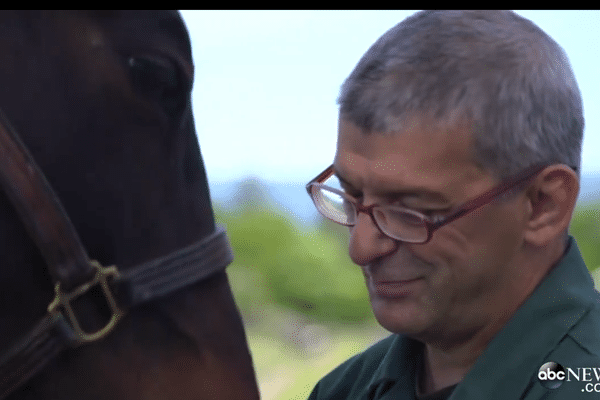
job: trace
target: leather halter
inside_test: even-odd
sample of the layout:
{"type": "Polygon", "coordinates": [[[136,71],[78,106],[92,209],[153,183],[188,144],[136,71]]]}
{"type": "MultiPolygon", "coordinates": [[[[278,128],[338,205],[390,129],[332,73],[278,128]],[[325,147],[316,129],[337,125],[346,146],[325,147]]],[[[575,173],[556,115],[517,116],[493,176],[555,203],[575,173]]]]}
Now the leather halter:
{"type": "Polygon", "coordinates": [[[0,356],[0,400],[3,399],[37,373],[52,359],[65,349],[98,340],[110,333],[126,310],[183,288],[224,269],[234,258],[224,227],[218,226],[214,233],[183,249],[120,272],[116,266],[104,267],[94,260],[90,260],[69,218],[56,195],[15,131],[0,109],[0,184],[18,213],[45,260],[55,286],[56,297],[48,307],[48,313],[23,337],[9,350],[0,356]],[[101,287],[112,314],[107,324],[97,332],[89,333],[82,330],[69,302],[97,285],[101,287]]]}

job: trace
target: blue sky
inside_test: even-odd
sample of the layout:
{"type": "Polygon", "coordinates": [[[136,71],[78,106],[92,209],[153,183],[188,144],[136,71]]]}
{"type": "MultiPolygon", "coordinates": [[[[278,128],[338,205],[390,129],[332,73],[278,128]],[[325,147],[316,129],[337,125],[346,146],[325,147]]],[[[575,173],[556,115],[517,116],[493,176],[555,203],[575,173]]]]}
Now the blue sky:
{"type": "MultiPolygon", "coordinates": [[[[193,101],[197,132],[210,183],[241,180],[248,175],[275,182],[306,182],[331,163],[335,150],[337,122],[337,107],[335,102],[341,84],[370,45],[387,30],[416,11],[181,11],[191,36],[196,71],[193,101]]],[[[566,50],[583,96],[586,125],[583,149],[583,174],[600,173],[600,158],[597,153],[600,148],[600,75],[597,71],[600,64],[600,11],[516,11],[531,20],[556,40],[566,50]]]]}

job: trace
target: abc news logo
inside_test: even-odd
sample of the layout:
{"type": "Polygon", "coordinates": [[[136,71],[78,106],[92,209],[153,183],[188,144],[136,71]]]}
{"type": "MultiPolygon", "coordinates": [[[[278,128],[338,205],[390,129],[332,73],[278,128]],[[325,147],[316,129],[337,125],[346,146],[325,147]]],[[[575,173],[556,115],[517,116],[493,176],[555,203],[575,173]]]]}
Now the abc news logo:
{"type": "Polygon", "coordinates": [[[600,368],[596,367],[579,367],[574,369],[566,367],[566,369],[560,364],[553,362],[547,362],[541,366],[538,372],[538,379],[543,386],[549,389],[555,389],[561,386],[564,381],[571,382],[571,381],[586,382],[581,390],[583,392],[595,392],[600,393],[600,368]]]}
{"type": "Polygon", "coordinates": [[[545,387],[551,389],[555,389],[561,386],[566,377],[565,369],[559,364],[554,362],[547,362],[540,367],[538,374],[538,378],[541,384],[545,387]]]}

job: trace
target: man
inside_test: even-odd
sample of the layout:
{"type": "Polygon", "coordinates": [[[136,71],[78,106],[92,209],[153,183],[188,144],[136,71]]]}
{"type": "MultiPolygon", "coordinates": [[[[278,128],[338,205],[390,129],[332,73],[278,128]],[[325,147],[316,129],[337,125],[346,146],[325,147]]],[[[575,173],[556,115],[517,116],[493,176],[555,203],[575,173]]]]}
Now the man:
{"type": "Polygon", "coordinates": [[[349,257],[362,268],[376,319],[393,334],[340,366],[318,382],[309,399],[587,399],[600,397],[600,299],[575,242],[567,233],[579,189],[579,171],[583,125],[581,96],[563,49],[533,23],[510,12],[425,11],[417,13],[388,31],[368,50],[341,88],[338,141],[334,164],[306,186],[321,214],[350,228],[349,257]]]}

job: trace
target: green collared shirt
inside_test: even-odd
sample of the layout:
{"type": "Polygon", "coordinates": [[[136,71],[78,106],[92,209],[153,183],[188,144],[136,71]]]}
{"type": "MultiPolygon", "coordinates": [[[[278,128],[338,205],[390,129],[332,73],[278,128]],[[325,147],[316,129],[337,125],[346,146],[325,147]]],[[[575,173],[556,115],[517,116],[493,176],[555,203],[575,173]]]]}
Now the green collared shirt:
{"type": "MultiPolygon", "coordinates": [[[[490,343],[472,368],[452,392],[450,400],[517,400],[600,399],[600,296],[585,265],[575,241],[571,238],[565,255],[490,343]],[[541,366],[550,360],[564,366],[565,376],[558,388],[552,389],[543,386],[538,376],[541,366]]],[[[361,400],[372,399],[415,400],[416,366],[422,351],[423,345],[402,335],[395,334],[379,342],[364,352],[348,360],[323,378],[314,389],[308,400],[341,399],[361,400]]]]}

